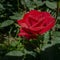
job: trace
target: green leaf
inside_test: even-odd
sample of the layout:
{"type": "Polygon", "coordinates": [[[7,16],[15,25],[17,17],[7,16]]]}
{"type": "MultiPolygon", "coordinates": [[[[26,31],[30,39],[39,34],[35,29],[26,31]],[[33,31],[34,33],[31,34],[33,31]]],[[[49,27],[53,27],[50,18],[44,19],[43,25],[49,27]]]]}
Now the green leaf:
{"type": "Polygon", "coordinates": [[[60,37],[60,32],[56,31],[54,33],[55,38],[56,37],[60,37]]]}
{"type": "Polygon", "coordinates": [[[11,51],[9,52],[5,55],[10,56],[23,56],[25,54],[20,51],[11,51]]]}
{"type": "Polygon", "coordinates": [[[9,26],[10,25],[14,23],[15,22],[11,20],[7,20],[3,22],[2,22],[0,26],[0,28],[9,26]]]}
{"type": "Polygon", "coordinates": [[[42,48],[43,52],[46,48],[48,48],[54,45],[52,44],[45,44],[42,48]]]}
{"type": "Polygon", "coordinates": [[[60,43],[60,37],[55,37],[53,41],[52,40],[53,44],[55,44],[60,43]]]}
{"type": "Polygon", "coordinates": [[[52,2],[46,1],[46,6],[52,9],[56,9],[57,7],[56,2],[52,2]]]}
{"type": "Polygon", "coordinates": [[[34,2],[30,0],[25,0],[25,4],[30,10],[36,8],[36,6],[34,2]]]}
{"type": "Polygon", "coordinates": [[[13,47],[16,47],[19,43],[19,41],[12,41],[10,45],[13,47]]]}
{"type": "Polygon", "coordinates": [[[5,7],[4,9],[3,4],[0,4],[0,14],[4,11],[5,7]]]}
{"type": "Polygon", "coordinates": [[[38,0],[34,0],[34,1],[38,8],[38,6],[43,6],[44,4],[44,2],[38,0]]]}
{"type": "Polygon", "coordinates": [[[10,19],[17,20],[21,19],[23,16],[24,12],[20,12],[18,13],[17,11],[16,14],[15,12],[13,16],[10,16],[10,19]]]}
{"type": "Polygon", "coordinates": [[[36,53],[32,51],[23,50],[25,51],[25,54],[28,54],[34,56],[32,57],[36,57],[36,53]]]}
{"type": "Polygon", "coordinates": [[[56,24],[56,27],[59,28],[60,28],[60,24],[56,24]]]}
{"type": "Polygon", "coordinates": [[[44,36],[44,43],[47,43],[49,39],[49,31],[45,33],[44,36]]]}
{"type": "Polygon", "coordinates": [[[0,9],[4,9],[3,5],[1,3],[0,5],[0,9]]]}
{"type": "MultiPolygon", "coordinates": [[[[60,37],[54,36],[54,39],[53,39],[51,44],[45,44],[42,48],[43,51],[47,48],[52,46],[58,43],[60,43],[60,37]]],[[[59,33],[58,32],[58,34],[59,34],[59,33]]],[[[56,35],[57,35],[57,34],[56,33],[56,35]]]]}
{"type": "Polygon", "coordinates": [[[44,43],[42,49],[43,50],[44,50],[49,47],[53,45],[49,44],[48,45],[49,37],[49,31],[45,33],[44,36],[44,42],[43,40],[44,43]]]}
{"type": "Polygon", "coordinates": [[[60,16],[58,16],[57,19],[60,20],[60,16]]]}

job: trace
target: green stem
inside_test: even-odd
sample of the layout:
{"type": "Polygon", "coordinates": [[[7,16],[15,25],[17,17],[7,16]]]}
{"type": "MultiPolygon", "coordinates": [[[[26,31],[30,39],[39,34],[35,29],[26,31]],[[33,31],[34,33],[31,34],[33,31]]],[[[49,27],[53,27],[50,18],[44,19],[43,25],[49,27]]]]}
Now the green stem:
{"type": "MultiPolygon", "coordinates": [[[[56,15],[56,22],[57,24],[57,19],[59,11],[59,0],[57,2],[57,4],[56,15]]],[[[56,27],[57,29],[57,26],[56,27]]]]}
{"type": "Polygon", "coordinates": [[[44,35],[42,35],[41,47],[42,50],[44,38],[44,35]]]}
{"type": "Polygon", "coordinates": [[[11,36],[11,34],[13,27],[11,27],[9,32],[9,36],[11,36]]]}
{"type": "Polygon", "coordinates": [[[57,19],[58,14],[59,10],[58,12],[59,6],[59,0],[57,2],[57,4],[56,15],[56,21],[57,19]]]}
{"type": "Polygon", "coordinates": [[[44,35],[40,36],[38,39],[39,41],[38,41],[40,53],[41,51],[43,46],[44,36],[44,35]],[[40,39],[41,39],[42,40],[40,40],[40,39]]]}

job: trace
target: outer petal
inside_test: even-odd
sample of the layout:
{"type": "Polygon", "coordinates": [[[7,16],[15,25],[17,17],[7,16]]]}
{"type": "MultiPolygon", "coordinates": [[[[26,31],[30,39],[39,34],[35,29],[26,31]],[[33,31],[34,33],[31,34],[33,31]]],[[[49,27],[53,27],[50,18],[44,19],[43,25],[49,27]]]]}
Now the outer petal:
{"type": "Polygon", "coordinates": [[[26,23],[22,23],[20,24],[22,28],[25,28],[23,27],[28,28],[28,25],[26,23]]]}
{"type": "Polygon", "coordinates": [[[45,12],[41,12],[43,18],[44,17],[50,17],[52,15],[48,12],[44,11],[45,12]]]}
{"type": "Polygon", "coordinates": [[[29,13],[26,13],[23,18],[24,22],[29,26],[31,26],[29,20],[29,13]]]}
{"type": "Polygon", "coordinates": [[[30,38],[30,35],[27,33],[21,28],[20,30],[20,34],[19,32],[18,36],[30,38]]]}
{"type": "Polygon", "coordinates": [[[20,34],[19,32],[18,36],[25,37],[28,39],[29,39],[33,38],[31,39],[36,38],[38,37],[34,34],[31,34],[26,31],[25,30],[21,28],[20,30],[20,34]]]}
{"type": "Polygon", "coordinates": [[[54,20],[48,24],[44,29],[39,32],[39,34],[43,34],[51,29],[55,24],[55,20],[54,20]]]}
{"type": "Polygon", "coordinates": [[[18,25],[21,25],[21,23],[25,22],[21,19],[22,20],[17,20],[18,25]]]}
{"type": "Polygon", "coordinates": [[[22,25],[22,23],[24,23],[29,26],[30,26],[29,19],[29,13],[26,13],[23,18],[24,19],[18,20],[17,19],[17,23],[20,25],[22,25]]]}

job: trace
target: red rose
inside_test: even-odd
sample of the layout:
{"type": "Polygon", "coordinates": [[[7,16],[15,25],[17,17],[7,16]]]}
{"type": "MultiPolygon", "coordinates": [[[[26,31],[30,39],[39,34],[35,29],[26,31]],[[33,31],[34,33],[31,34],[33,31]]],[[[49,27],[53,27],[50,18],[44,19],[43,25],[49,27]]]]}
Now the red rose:
{"type": "Polygon", "coordinates": [[[31,38],[36,38],[38,34],[42,35],[43,34],[51,29],[55,24],[55,19],[47,12],[41,12],[36,10],[32,10],[30,11],[24,15],[23,19],[19,20],[17,20],[18,24],[21,26],[20,30],[20,34],[19,32],[18,36],[25,36],[25,37],[30,39],[31,38]]]}

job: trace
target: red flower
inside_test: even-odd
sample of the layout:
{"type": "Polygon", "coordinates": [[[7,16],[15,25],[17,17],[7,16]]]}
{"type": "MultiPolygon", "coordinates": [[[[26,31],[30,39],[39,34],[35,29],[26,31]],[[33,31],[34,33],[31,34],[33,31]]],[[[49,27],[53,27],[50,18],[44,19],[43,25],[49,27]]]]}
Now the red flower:
{"type": "Polygon", "coordinates": [[[32,10],[30,11],[24,15],[23,19],[19,20],[17,20],[18,24],[21,26],[20,30],[20,34],[19,32],[18,36],[25,36],[25,37],[30,39],[31,38],[36,38],[38,34],[42,35],[43,34],[51,29],[55,24],[55,19],[47,12],[41,12],[36,10],[32,10]]]}

